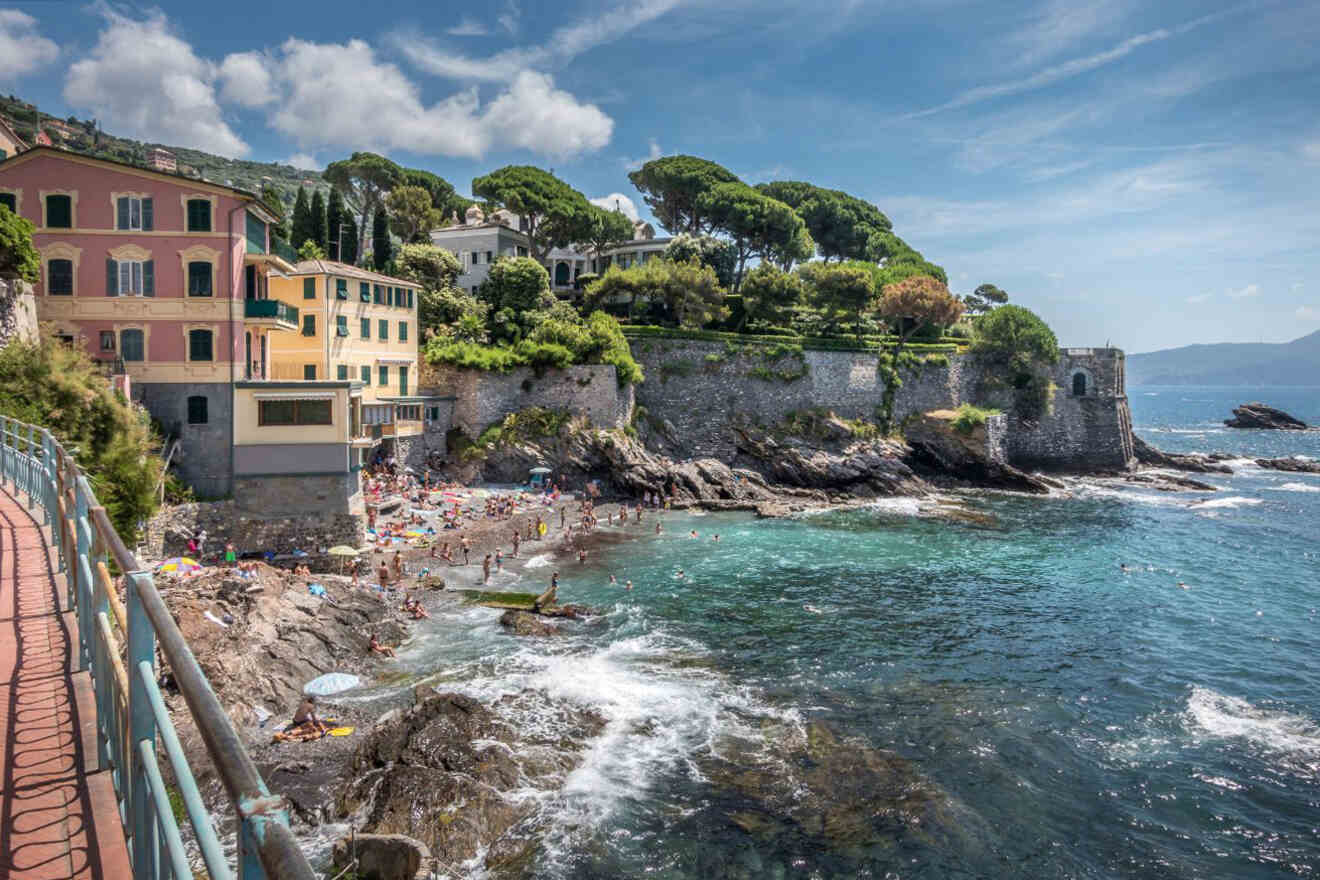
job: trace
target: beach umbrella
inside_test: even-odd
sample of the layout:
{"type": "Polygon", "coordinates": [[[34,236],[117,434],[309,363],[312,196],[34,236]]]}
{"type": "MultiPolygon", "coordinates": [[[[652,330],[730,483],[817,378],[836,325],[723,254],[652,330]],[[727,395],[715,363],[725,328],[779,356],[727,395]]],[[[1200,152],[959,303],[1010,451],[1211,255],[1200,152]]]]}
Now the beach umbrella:
{"type": "Polygon", "coordinates": [[[550,468],[546,467],[534,467],[536,468],[531,468],[529,472],[533,474],[549,474],[552,472],[550,468]]]}
{"type": "MultiPolygon", "coordinates": [[[[358,550],[352,547],[345,545],[337,545],[330,548],[327,552],[330,555],[344,557],[356,557],[360,555],[358,550]]],[[[344,571],[345,560],[341,558],[341,573],[344,571]]]]}
{"type": "Polygon", "coordinates": [[[157,571],[184,574],[189,574],[200,570],[204,567],[197,561],[187,557],[174,557],[159,564],[157,571]]]}
{"type": "Polygon", "coordinates": [[[319,696],[326,696],[342,692],[356,687],[361,683],[361,679],[355,675],[346,673],[332,672],[318,677],[305,684],[303,689],[304,693],[319,696]]]}

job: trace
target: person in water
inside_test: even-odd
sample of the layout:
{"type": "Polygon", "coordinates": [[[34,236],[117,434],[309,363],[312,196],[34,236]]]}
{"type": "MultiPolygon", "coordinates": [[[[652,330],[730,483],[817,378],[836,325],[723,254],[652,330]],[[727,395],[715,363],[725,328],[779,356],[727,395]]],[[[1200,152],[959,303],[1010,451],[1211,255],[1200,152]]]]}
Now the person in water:
{"type": "Polygon", "coordinates": [[[633,584],[631,580],[627,580],[625,583],[625,590],[633,590],[633,584]]]}
{"type": "Polygon", "coordinates": [[[559,585],[559,572],[555,571],[552,575],[551,584],[549,589],[535,599],[533,605],[534,612],[540,613],[543,607],[548,607],[554,604],[557,597],[557,592],[559,585]]]}
{"type": "Polygon", "coordinates": [[[314,733],[325,733],[329,728],[316,716],[316,695],[306,695],[295,711],[291,723],[285,728],[285,732],[314,733]]]}

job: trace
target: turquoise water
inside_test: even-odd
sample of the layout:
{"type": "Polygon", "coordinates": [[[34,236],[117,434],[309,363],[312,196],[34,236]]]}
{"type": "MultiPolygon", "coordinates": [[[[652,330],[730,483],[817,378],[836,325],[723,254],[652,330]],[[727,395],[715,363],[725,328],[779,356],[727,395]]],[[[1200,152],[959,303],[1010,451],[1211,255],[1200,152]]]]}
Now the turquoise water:
{"type": "MultiPolygon", "coordinates": [[[[1320,868],[1320,676],[1312,662],[1320,607],[1320,477],[1268,472],[1243,463],[1233,476],[1209,476],[1222,490],[1211,497],[1079,484],[1069,498],[964,497],[984,519],[960,523],[924,515],[908,500],[778,522],[741,515],[666,515],[661,537],[648,516],[637,540],[601,549],[587,567],[541,555],[499,576],[501,587],[523,590],[546,582],[553,565],[563,571],[561,598],[602,606],[608,613],[553,640],[520,640],[501,634],[492,610],[472,608],[439,614],[404,653],[403,663],[434,672],[436,685],[488,697],[532,690],[597,708],[610,722],[560,791],[521,793],[538,801],[548,844],[534,871],[542,877],[1312,877],[1320,868]],[[790,778],[793,746],[813,721],[907,759],[920,787],[937,797],[946,828],[889,827],[843,840],[784,822],[778,833],[747,833],[729,818],[743,811],[771,809],[713,770],[723,758],[790,778]],[[636,583],[631,593],[607,582],[611,573],[636,583]]],[[[1137,432],[1166,450],[1320,457],[1320,433],[1230,432],[1218,424],[1236,403],[1259,398],[1320,424],[1320,390],[1138,389],[1130,394],[1137,432]]],[[[555,727],[555,713],[528,704],[516,722],[555,727]]]]}

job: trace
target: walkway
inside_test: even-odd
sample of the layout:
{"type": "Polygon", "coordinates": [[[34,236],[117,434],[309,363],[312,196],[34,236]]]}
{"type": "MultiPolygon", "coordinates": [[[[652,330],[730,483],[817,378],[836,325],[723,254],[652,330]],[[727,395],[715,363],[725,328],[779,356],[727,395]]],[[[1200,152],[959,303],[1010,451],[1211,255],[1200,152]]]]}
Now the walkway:
{"type": "Polygon", "coordinates": [[[65,590],[41,526],[6,488],[0,488],[0,767],[0,879],[49,880],[112,878],[119,880],[132,876],[109,771],[97,771],[94,697],[88,673],[77,671],[77,622],[72,611],[61,612],[65,590]]]}

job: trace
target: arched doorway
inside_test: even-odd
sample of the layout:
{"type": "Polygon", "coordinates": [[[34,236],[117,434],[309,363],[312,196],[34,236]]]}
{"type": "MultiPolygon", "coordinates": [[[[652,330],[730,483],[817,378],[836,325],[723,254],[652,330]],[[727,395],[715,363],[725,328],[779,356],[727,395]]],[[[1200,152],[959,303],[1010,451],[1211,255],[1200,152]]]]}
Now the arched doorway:
{"type": "Polygon", "coordinates": [[[554,283],[556,287],[567,287],[570,283],[570,268],[568,262],[556,262],[554,283]]]}
{"type": "Polygon", "coordinates": [[[1087,393],[1087,377],[1085,373],[1078,372],[1073,375],[1072,384],[1072,391],[1074,396],[1085,396],[1087,393]]]}

